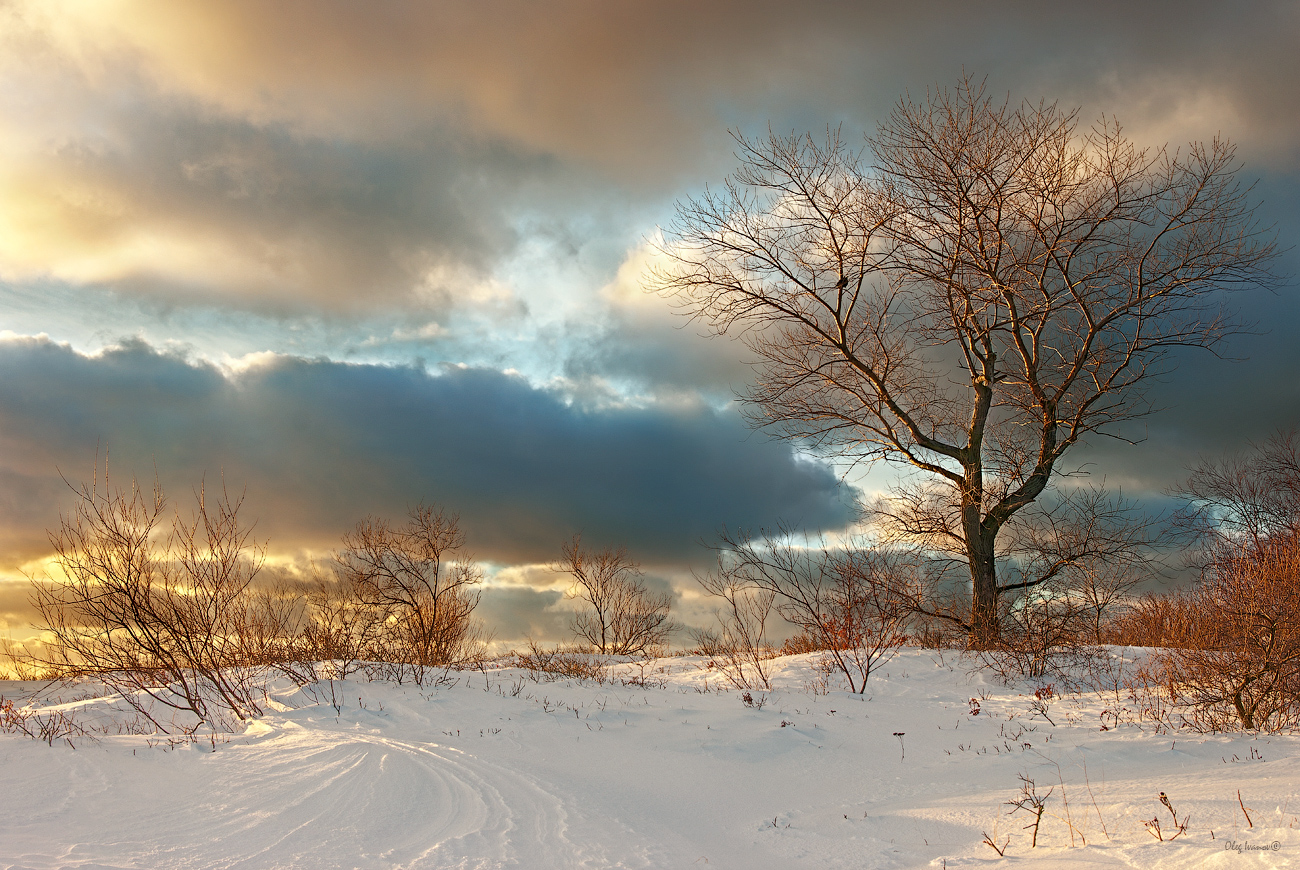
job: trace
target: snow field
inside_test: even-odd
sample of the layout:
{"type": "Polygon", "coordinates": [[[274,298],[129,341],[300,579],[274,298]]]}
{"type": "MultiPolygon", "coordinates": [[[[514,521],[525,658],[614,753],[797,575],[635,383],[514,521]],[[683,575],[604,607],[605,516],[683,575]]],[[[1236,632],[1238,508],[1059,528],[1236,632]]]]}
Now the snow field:
{"type": "MultiPolygon", "coordinates": [[[[1286,867],[1300,858],[1300,739],[1292,736],[1163,733],[1106,715],[1122,698],[1089,695],[1055,698],[1035,714],[1031,685],[1004,687],[952,655],[907,649],[871,678],[866,697],[816,689],[815,655],[775,660],[774,688],[760,709],[746,705],[699,656],[618,667],[622,679],[643,676],[648,684],[545,682],[512,667],[451,674],[453,683],[428,690],[353,679],[335,684],[337,709],[322,688],[278,687],[271,712],[241,732],[174,746],[141,735],[117,734],[51,746],[18,735],[0,735],[5,785],[0,791],[0,868],[104,867],[267,868],[673,868],[1168,867],[1286,867]],[[1031,850],[1026,814],[1006,814],[1024,774],[1049,795],[1036,849],[1031,850]],[[1157,796],[1163,790],[1189,827],[1173,842],[1157,842],[1142,823],[1157,816],[1167,837],[1172,825],[1157,796]],[[1003,859],[981,841],[985,833],[1010,843],[1003,859]],[[1238,789],[1253,820],[1250,829],[1237,800],[1238,789]]],[[[127,715],[106,699],[68,702],[85,719],[111,720],[127,715]]],[[[7,682],[0,691],[12,699],[25,687],[7,682]]]]}

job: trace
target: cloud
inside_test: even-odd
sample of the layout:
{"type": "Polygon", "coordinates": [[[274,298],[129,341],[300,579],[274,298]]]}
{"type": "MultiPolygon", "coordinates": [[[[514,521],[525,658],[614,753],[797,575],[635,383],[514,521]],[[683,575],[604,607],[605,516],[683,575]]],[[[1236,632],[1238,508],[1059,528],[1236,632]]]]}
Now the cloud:
{"type": "MultiPolygon", "coordinates": [[[[1111,112],[1142,143],[1226,135],[1237,142],[1289,244],[1295,239],[1300,153],[1300,8],[1288,3],[884,4],[501,2],[404,3],[86,0],[15,0],[0,5],[0,277],[8,328],[76,340],[82,348],[140,329],[153,343],[128,342],[92,357],[47,340],[15,339],[0,345],[0,515],[9,563],[39,555],[67,490],[51,469],[85,478],[98,445],[120,469],[148,476],[155,465],[178,502],[205,470],[245,485],[261,531],[286,546],[328,546],[364,512],[396,514],[421,497],[461,510],[479,554],[508,562],[546,559],[576,529],[677,561],[720,522],[758,525],[778,517],[829,527],[852,515],[850,494],[829,475],[712,407],[751,377],[741,349],[724,339],[701,340],[638,284],[649,254],[635,242],[670,217],[670,200],[721,180],[734,165],[727,128],[758,134],[844,124],[847,136],[870,130],[902,94],[988,72],[991,92],[1082,106],[1084,119],[1111,112]],[[342,365],[310,356],[473,361],[480,367],[342,365]],[[501,369],[567,377],[566,390],[540,389],[501,369]],[[242,361],[227,368],[197,361],[174,347],[242,361]]],[[[1248,315],[1273,333],[1232,346],[1243,365],[1190,356],[1152,395],[1166,409],[1126,435],[1149,439],[1138,448],[1099,439],[1073,456],[1133,495],[1161,492],[1197,454],[1227,451],[1300,418],[1293,335],[1300,326],[1294,295],[1247,299],[1248,315]]]]}
{"type": "Polygon", "coordinates": [[[662,256],[650,240],[629,251],[611,282],[602,288],[593,306],[599,316],[566,321],[564,343],[569,350],[564,363],[564,375],[576,381],[611,380],[628,385],[631,390],[655,395],[664,400],[692,396],[697,392],[728,399],[748,385],[754,372],[744,361],[752,355],[738,339],[712,335],[703,323],[690,322],[674,309],[671,301],[647,292],[648,279],[662,256]]]}
{"type": "Polygon", "coordinates": [[[527,587],[490,585],[483,588],[475,616],[493,631],[495,639],[510,642],[529,637],[539,641],[561,642],[572,640],[567,626],[572,611],[558,607],[563,597],[561,592],[553,590],[538,590],[527,587]]]}
{"type": "Polygon", "coordinates": [[[120,484],[131,474],[148,479],[156,469],[174,504],[183,507],[200,479],[247,491],[246,510],[276,550],[333,546],[341,533],[369,513],[396,517],[422,499],[459,512],[476,556],[497,563],[544,562],[556,557],[560,543],[579,530],[592,544],[622,544],[646,563],[689,562],[720,526],[768,526],[779,519],[816,528],[841,528],[855,518],[855,496],[824,466],[797,458],[788,446],[749,431],[735,413],[701,406],[585,408],[567,397],[495,370],[452,367],[433,376],[419,367],[355,365],[285,356],[263,356],[228,372],[133,340],[90,357],[45,339],[13,338],[0,342],[0,479],[6,484],[0,528],[10,565],[45,552],[44,534],[71,497],[58,479],[56,468],[75,482],[89,477],[96,452],[106,453],[120,484]]]}
{"type": "MultiPolygon", "coordinates": [[[[675,193],[721,177],[731,163],[727,129],[811,129],[844,121],[850,132],[871,129],[901,94],[952,83],[963,69],[989,74],[992,91],[1085,105],[1085,116],[1114,112],[1139,138],[1178,141],[1224,133],[1242,142],[1247,158],[1294,170],[1300,157],[1300,60],[1293,48],[1300,31],[1300,13],[1293,4],[1103,3],[1077,7],[1018,2],[916,6],[826,2],[810,8],[782,3],[496,3],[387,3],[382,10],[342,0],[270,3],[236,0],[164,4],[127,0],[16,0],[0,12],[0,273],[14,280],[50,277],[186,302],[355,314],[369,307],[416,308],[452,304],[516,253],[523,215],[560,223],[607,208],[652,224],[675,193]]],[[[596,233],[624,232],[618,219],[596,233]]]]}
{"type": "Polygon", "coordinates": [[[522,175],[545,175],[544,161],[503,147],[452,138],[445,130],[429,129],[411,140],[382,145],[299,137],[281,126],[260,127],[243,120],[207,116],[192,105],[144,104],[125,118],[109,118],[110,129],[60,148],[5,148],[8,168],[0,173],[0,198],[7,206],[0,221],[0,275],[11,281],[44,279],[115,288],[174,304],[228,304],[249,309],[290,312],[319,309],[356,314],[395,306],[444,308],[489,279],[494,262],[515,245],[515,234],[503,213],[522,175]]]}
{"type": "Polygon", "coordinates": [[[1047,7],[1022,0],[981,5],[942,3],[922,8],[839,2],[794,7],[779,1],[610,5],[582,0],[539,5],[518,0],[496,4],[490,14],[477,3],[390,3],[381,11],[340,0],[267,4],[248,0],[170,4],[41,0],[15,6],[33,41],[67,60],[92,84],[100,85],[128,66],[164,93],[195,98],[219,111],[261,124],[285,122],[316,135],[398,136],[420,126],[432,114],[546,152],[626,170],[679,165],[681,157],[706,143],[684,140],[736,112],[789,116],[800,105],[844,115],[883,98],[887,106],[905,88],[948,83],[964,66],[1033,85],[1108,90],[1158,113],[1199,89],[1229,97],[1250,125],[1296,124],[1278,106],[1293,103],[1294,39],[1300,15],[1287,3],[1099,3],[1086,7],[1047,7]]]}

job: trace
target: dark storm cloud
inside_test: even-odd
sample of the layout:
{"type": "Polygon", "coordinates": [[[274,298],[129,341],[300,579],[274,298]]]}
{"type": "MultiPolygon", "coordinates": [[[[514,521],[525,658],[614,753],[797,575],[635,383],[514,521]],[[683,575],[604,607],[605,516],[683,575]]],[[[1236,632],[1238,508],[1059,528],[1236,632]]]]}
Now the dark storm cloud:
{"type": "Polygon", "coordinates": [[[1249,308],[1268,311],[1268,333],[1237,337],[1228,350],[1240,358],[1232,360],[1188,352],[1179,355],[1178,366],[1151,387],[1151,397],[1158,407],[1149,417],[1128,423],[1119,433],[1135,443],[1092,436],[1089,443],[1067,455],[1069,468],[1082,467],[1094,479],[1105,478],[1109,487],[1122,487],[1126,494],[1159,504],[1166,491],[1183,483],[1194,466],[1204,459],[1219,460],[1266,440],[1271,434],[1300,427],[1300,356],[1295,351],[1295,336],[1300,329],[1300,314],[1294,299],[1274,299],[1271,306],[1253,305],[1249,308]]]}
{"type": "Polygon", "coordinates": [[[750,433],[734,413],[697,409],[620,408],[586,409],[516,377],[489,370],[452,368],[433,377],[420,368],[356,365],[283,357],[267,360],[229,377],[216,369],[132,342],[91,358],[40,338],[0,341],[0,426],[7,488],[3,521],[8,564],[43,553],[43,533],[71,495],[57,486],[56,466],[74,482],[88,477],[97,447],[108,450],[115,475],[149,477],[155,467],[174,501],[182,505],[204,472],[211,487],[220,471],[234,488],[247,487],[248,509],[275,547],[332,546],[340,533],[368,513],[397,516],[421,498],[459,511],[476,555],[500,563],[550,560],[567,537],[580,530],[594,544],[623,543],[643,561],[678,561],[698,555],[698,542],[723,525],[757,526],[783,520],[819,528],[841,527],[855,517],[853,497],[825,467],[796,459],[787,446],[750,433]]]}
{"type": "Polygon", "coordinates": [[[1192,467],[1204,459],[1219,459],[1264,441],[1276,432],[1300,427],[1300,356],[1296,338],[1300,333],[1300,246],[1300,180],[1265,173],[1256,190],[1262,224],[1274,227],[1282,251],[1274,269],[1286,280],[1276,292],[1256,291],[1223,294],[1222,299],[1242,328],[1217,349],[1217,354],[1190,349],[1175,352],[1165,373],[1151,382],[1147,396],[1156,410],[1148,416],[1125,425],[1118,433],[1134,443],[1092,436],[1090,442],[1066,456],[1071,468],[1082,466],[1095,478],[1106,477],[1109,486],[1122,486],[1128,494],[1158,503],[1168,489],[1185,481],[1192,467]]]}

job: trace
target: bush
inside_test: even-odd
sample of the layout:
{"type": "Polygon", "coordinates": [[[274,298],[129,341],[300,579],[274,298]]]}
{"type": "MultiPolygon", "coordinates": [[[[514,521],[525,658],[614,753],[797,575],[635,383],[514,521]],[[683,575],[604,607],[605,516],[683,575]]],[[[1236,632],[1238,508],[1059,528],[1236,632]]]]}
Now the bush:
{"type": "Polygon", "coordinates": [[[401,682],[409,679],[422,686],[429,668],[445,668],[473,663],[484,655],[486,636],[472,615],[480,597],[475,587],[482,582],[482,571],[465,552],[465,538],[458,526],[458,517],[437,507],[420,504],[410,510],[406,524],[397,528],[380,518],[367,518],[343,538],[344,547],[335,555],[341,590],[323,586],[314,594],[315,640],[320,649],[348,658],[357,654],[379,664],[379,676],[401,682]]]}
{"type": "Polygon", "coordinates": [[[547,650],[529,638],[527,653],[512,653],[517,666],[530,672],[536,679],[549,681],[559,679],[570,679],[589,680],[601,685],[610,679],[610,671],[605,661],[579,649],[570,649],[560,646],[547,650]]]}
{"type": "Polygon", "coordinates": [[[1300,726],[1300,439],[1294,431],[1280,434],[1243,455],[1198,466],[1181,493],[1190,501],[1183,520],[1201,539],[1201,579],[1193,590],[1162,604],[1140,607],[1128,621],[1142,626],[1163,648],[1153,662],[1190,725],[1207,730],[1224,730],[1235,727],[1273,731],[1300,726]]]}
{"type": "Polygon", "coordinates": [[[228,716],[241,720],[260,714],[268,677],[286,651],[282,639],[293,632],[294,613],[280,610],[272,597],[252,595],[250,588],[263,563],[264,548],[239,521],[240,500],[231,500],[224,489],[213,499],[200,487],[194,512],[188,520],[176,514],[166,530],[166,501],[158,483],[147,493],[133,480],[129,492],[112,487],[106,470],[101,483],[97,472],[93,483],[76,488],[77,502],[71,514],[61,515],[59,529],[50,535],[59,574],[33,584],[33,602],[42,620],[46,653],[38,663],[65,678],[91,676],[99,679],[163,731],[191,731],[201,723],[226,726],[228,716]],[[181,713],[192,714],[192,721],[175,719],[181,713]],[[169,720],[158,711],[172,710],[169,720]]]}
{"type": "Polygon", "coordinates": [[[1008,683],[1022,678],[1038,682],[1050,676],[1065,686],[1074,687],[1105,653],[1092,640],[1084,611],[1078,600],[1070,596],[1035,593],[1026,596],[1015,602],[1001,619],[1002,630],[995,647],[977,652],[980,663],[1008,683]]]}
{"type": "Polygon", "coordinates": [[[1189,710],[1188,720],[1194,727],[1215,731],[1239,728],[1275,731],[1300,726],[1300,534],[1287,534],[1254,546],[1241,545],[1236,552],[1219,552],[1201,583],[1177,606],[1181,620],[1166,629],[1164,648],[1154,659],[1177,704],[1189,710]]]}
{"type": "MultiPolygon", "coordinates": [[[[723,536],[717,573],[700,579],[706,590],[727,600],[730,613],[724,612],[723,635],[730,629],[742,646],[755,646],[755,640],[740,632],[743,608],[765,603],[766,610],[774,607],[781,617],[800,630],[789,647],[823,650],[831,667],[845,678],[851,692],[863,693],[872,670],[890,659],[905,641],[908,622],[913,613],[912,599],[905,590],[911,580],[908,566],[884,551],[865,549],[833,550],[824,546],[797,547],[788,542],[788,532],[762,535],[757,542],[747,535],[723,536]]],[[[751,654],[755,669],[759,659],[751,654]]]]}
{"type": "Polygon", "coordinates": [[[808,631],[800,631],[799,633],[788,638],[784,641],[778,651],[779,655],[784,656],[797,655],[818,652],[825,650],[824,641],[808,631]]]}
{"type": "Polygon", "coordinates": [[[645,586],[639,566],[629,557],[625,548],[608,548],[597,551],[583,549],[580,536],[576,536],[562,547],[562,559],[554,567],[555,571],[569,574],[574,580],[567,597],[583,601],[586,606],[576,613],[571,624],[574,637],[589,644],[600,654],[625,655],[647,655],[663,651],[674,626],[670,619],[671,593],[652,593],[645,586]]]}
{"type": "Polygon", "coordinates": [[[1102,642],[1113,645],[1161,648],[1180,647],[1194,640],[1194,635],[1186,629],[1196,619],[1198,603],[1194,596],[1184,591],[1160,594],[1147,594],[1133,602],[1107,626],[1102,635],[1102,642]]]}

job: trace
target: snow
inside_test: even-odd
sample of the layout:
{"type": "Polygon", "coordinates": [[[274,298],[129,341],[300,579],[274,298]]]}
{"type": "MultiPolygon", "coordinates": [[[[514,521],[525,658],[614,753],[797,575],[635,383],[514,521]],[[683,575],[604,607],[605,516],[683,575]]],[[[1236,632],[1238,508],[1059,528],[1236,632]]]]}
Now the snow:
{"type": "MultiPolygon", "coordinates": [[[[450,674],[451,683],[426,689],[353,679],[334,684],[336,707],[326,686],[277,686],[268,713],[241,733],[177,742],[129,732],[49,745],[20,735],[0,734],[0,867],[371,868],[899,868],[1286,867],[1300,859],[1300,738],[1287,735],[1201,735],[1101,716],[1125,699],[1094,694],[1059,696],[1035,713],[1031,685],[1005,686],[954,655],[907,649],[872,677],[865,697],[817,687],[816,655],[776,659],[774,685],[761,708],[746,705],[700,657],[675,657],[624,667],[612,682],[544,681],[513,667],[450,674]],[[1030,849],[1029,815],[1007,813],[1024,774],[1048,797],[1037,848],[1030,849]],[[1157,816],[1167,837],[1172,826],[1159,792],[1191,823],[1183,837],[1160,843],[1142,824],[1157,816]],[[1010,844],[1003,859],[982,842],[985,834],[1010,844]],[[1251,829],[1238,803],[1238,789],[1254,821],[1251,829]]],[[[82,698],[66,703],[87,721],[127,721],[119,701],[82,698]]],[[[32,687],[3,682],[0,692],[12,700],[32,687]]]]}

